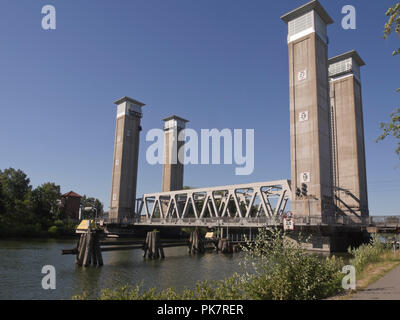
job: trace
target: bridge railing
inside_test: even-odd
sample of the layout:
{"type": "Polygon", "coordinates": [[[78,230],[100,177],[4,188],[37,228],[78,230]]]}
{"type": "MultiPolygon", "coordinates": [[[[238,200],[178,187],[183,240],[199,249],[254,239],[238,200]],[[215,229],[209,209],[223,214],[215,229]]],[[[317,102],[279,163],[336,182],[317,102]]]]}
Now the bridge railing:
{"type": "Polygon", "coordinates": [[[109,219],[103,219],[106,224],[117,224],[121,225],[138,224],[161,224],[194,224],[192,225],[201,224],[218,224],[218,223],[222,225],[227,224],[239,224],[255,223],[260,225],[265,224],[271,225],[272,224],[279,224],[283,221],[279,217],[273,218],[264,217],[254,218],[231,218],[227,217],[219,218],[174,218],[170,217],[164,218],[149,218],[145,216],[138,217],[131,218],[109,219]]]}
{"type": "Polygon", "coordinates": [[[389,227],[400,226],[400,216],[370,216],[368,219],[368,224],[372,226],[387,226],[389,227]]]}
{"type": "MultiPolygon", "coordinates": [[[[268,217],[267,216],[261,217],[216,217],[198,218],[194,217],[188,218],[164,217],[165,218],[155,217],[140,216],[115,219],[107,219],[103,221],[107,224],[132,225],[167,225],[172,226],[176,225],[199,226],[223,226],[228,225],[240,227],[245,227],[246,225],[267,226],[277,226],[283,224],[283,215],[278,216],[268,217]]],[[[400,217],[366,217],[362,218],[354,216],[333,215],[331,216],[294,216],[294,225],[315,226],[325,225],[336,226],[359,226],[382,225],[400,225],[400,217]]]]}

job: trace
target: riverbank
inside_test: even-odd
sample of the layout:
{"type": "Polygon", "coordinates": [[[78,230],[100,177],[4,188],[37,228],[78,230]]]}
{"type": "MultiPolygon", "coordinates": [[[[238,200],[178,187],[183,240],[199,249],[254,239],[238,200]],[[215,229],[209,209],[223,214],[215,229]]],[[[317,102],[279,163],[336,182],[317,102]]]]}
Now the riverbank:
{"type": "Polygon", "coordinates": [[[381,279],[394,269],[400,266],[400,255],[399,251],[396,251],[396,255],[392,250],[389,249],[380,255],[378,262],[369,263],[357,276],[356,281],[356,289],[330,298],[330,300],[350,300],[356,297],[359,293],[363,291],[376,282],[381,279]]]}
{"type": "MultiPolygon", "coordinates": [[[[130,286],[126,285],[115,289],[104,289],[96,299],[105,300],[313,300],[322,299],[333,295],[341,290],[341,269],[343,265],[343,260],[334,256],[325,257],[315,254],[311,254],[301,246],[299,242],[289,241],[284,232],[279,229],[266,230],[261,228],[254,242],[248,242],[242,249],[240,262],[241,272],[220,280],[211,280],[197,281],[191,289],[180,290],[175,287],[169,287],[165,289],[161,289],[154,287],[147,289],[140,285],[130,286]]],[[[88,299],[88,295],[84,293],[73,298],[75,299],[88,299]]]]}
{"type": "Polygon", "coordinates": [[[57,221],[51,226],[47,228],[43,228],[39,223],[35,224],[22,223],[18,223],[6,221],[2,221],[2,223],[0,226],[0,240],[15,239],[26,239],[30,238],[43,239],[48,239],[52,238],[57,239],[74,238],[77,225],[76,223],[57,221]]]}
{"type": "Polygon", "coordinates": [[[74,239],[78,239],[74,229],[74,231],[73,232],[65,233],[57,233],[45,231],[28,233],[10,233],[3,235],[0,236],[0,241],[13,240],[18,240],[37,239],[37,240],[44,239],[42,240],[51,239],[69,239],[73,240],[74,239]]]}
{"type": "MultiPolygon", "coordinates": [[[[383,242],[376,235],[372,238],[371,242],[349,250],[350,260],[345,261],[339,257],[333,256],[324,258],[317,255],[312,255],[295,242],[286,242],[283,233],[277,230],[267,231],[261,231],[253,245],[249,244],[243,248],[244,254],[244,273],[236,274],[223,280],[197,282],[193,288],[180,291],[173,287],[162,290],[153,288],[145,290],[139,284],[133,287],[125,286],[115,289],[106,289],[96,298],[102,300],[211,300],[297,300],[344,299],[353,293],[346,293],[342,287],[342,280],[344,276],[341,269],[346,265],[353,265],[356,271],[358,289],[366,287],[400,264],[400,254],[395,255],[388,244],[383,242]]],[[[74,299],[87,299],[87,295],[74,296],[74,299]]]]}
{"type": "Polygon", "coordinates": [[[44,233],[44,234],[29,236],[28,235],[24,236],[16,236],[16,235],[4,237],[0,237],[0,244],[1,242],[14,241],[26,241],[33,240],[37,241],[44,240],[42,241],[51,240],[67,240],[74,241],[78,242],[79,238],[75,233],[71,234],[61,235],[56,235],[49,233],[44,233]]]}

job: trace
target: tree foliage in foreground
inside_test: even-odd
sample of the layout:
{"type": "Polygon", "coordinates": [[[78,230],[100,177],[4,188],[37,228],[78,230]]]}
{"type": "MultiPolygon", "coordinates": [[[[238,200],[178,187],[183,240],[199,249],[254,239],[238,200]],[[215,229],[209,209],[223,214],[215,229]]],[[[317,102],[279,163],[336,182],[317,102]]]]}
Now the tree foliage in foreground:
{"type": "MultiPolygon", "coordinates": [[[[400,140],[400,108],[397,108],[390,116],[391,120],[387,123],[381,123],[379,127],[383,130],[382,134],[378,137],[377,141],[383,140],[389,136],[392,136],[396,139],[400,140]]],[[[400,2],[387,9],[389,10],[385,13],[388,17],[388,21],[385,25],[384,32],[384,39],[388,38],[394,31],[400,37],[400,2]]],[[[400,142],[399,140],[396,152],[400,157],[400,142]]],[[[393,55],[397,55],[400,54],[400,48],[393,51],[393,55]]],[[[399,92],[400,88],[396,90],[399,92]]]]}
{"type": "MultiPolygon", "coordinates": [[[[385,25],[384,32],[384,38],[386,39],[393,31],[397,33],[400,38],[400,3],[398,3],[391,7],[390,7],[386,13],[386,16],[389,16],[388,20],[385,25]]],[[[400,54],[400,47],[393,52],[393,56],[394,55],[400,54]]]]}
{"type": "MultiPolygon", "coordinates": [[[[383,130],[382,134],[378,137],[377,141],[379,141],[383,140],[389,136],[393,136],[396,139],[400,140],[400,113],[400,108],[396,108],[398,109],[389,115],[391,119],[388,123],[381,123],[379,127],[383,130]]],[[[399,156],[400,158],[400,141],[399,141],[397,147],[395,151],[399,156]]]]}

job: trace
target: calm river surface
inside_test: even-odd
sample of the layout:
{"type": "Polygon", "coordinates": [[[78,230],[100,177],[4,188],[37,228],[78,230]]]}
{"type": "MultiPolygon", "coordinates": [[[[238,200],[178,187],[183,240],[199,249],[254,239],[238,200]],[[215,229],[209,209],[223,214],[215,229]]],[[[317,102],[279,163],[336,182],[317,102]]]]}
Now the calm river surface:
{"type": "Polygon", "coordinates": [[[146,288],[155,287],[159,289],[173,286],[179,290],[185,287],[193,287],[197,280],[220,280],[242,270],[239,264],[243,254],[226,255],[211,253],[193,256],[188,255],[186,247],[170,248],[165,249],[166,259],[161,261],[143,260],[141,250],[107,252],[103,252],[104,266],[99,268],[93,267],[84,268],[74,266],[75,255],[61,255],[61,249],[71,249],[77,245],[75,240],[36,240],[0,240],[0,299],[71,299],[73,295],[87,292],[92,299],[104,288],[117,288],[126,284],[133,285],[143,282],[146,288]],[[43,275],[41,271],[44,265],[53,265],[56,269],[56,290],[43,290],[41,284],[43,275]]]}

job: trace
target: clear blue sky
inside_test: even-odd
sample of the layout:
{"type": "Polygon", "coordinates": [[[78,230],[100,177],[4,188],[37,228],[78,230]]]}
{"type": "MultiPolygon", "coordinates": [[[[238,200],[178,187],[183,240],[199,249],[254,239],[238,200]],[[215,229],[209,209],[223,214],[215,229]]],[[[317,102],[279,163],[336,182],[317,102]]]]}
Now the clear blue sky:
{"type": "MultiPolygon", "coordinates": [[[[175,114],[190,120],[189,127],[199,130],[203,128],[255,128],[255,172],[250,176],[234,176],[234,166],[215,165],[187,166],[185,170],[185,185],[197,187],[264,181],[290,178],[289,121],[287,27],[280,19],[281,15],[301,5],[307,1],[225,0],[131,0],[97,1],[59,0],[0,0],[0,151],[0,168],[20,168],[28,174],[34,187],[49,180],[61,185],[63,193],[70,190],[100,198],[108,209],[109,201],[116,108],[112,102],[126,94],[145,103],[139,167],[138,195],[161,190],[161,166],[150,166],[145,159],[145,133],[152,128],[162,127],[162,118],[175,114]],[[57,12],[57,30],[44,32],[41,27],[41,8],[48,4],[55,5],[57,12]]],[[[329,56],[333,56],[355,48],[367,64],[362,70],[367,168],[370,208],[372,214],[400,214],[400,162],[394,151],[397,141],[391,140],[376,144],[375,139],[379,134],[379,122],[387,120],[390,112],[399,106],[400,95],[394,92],[400,85],[399,71],[400,58],[391,57],[391,52],[400,42],[398,38],[382,39],[386,10],[396,0],[334,0],[321,0],[323,4],[335,21],[328,29],[330,40],[329,56]],[[357,10],[357,30],[341,29],[342,6],[353,4],[357,10]]]]}

